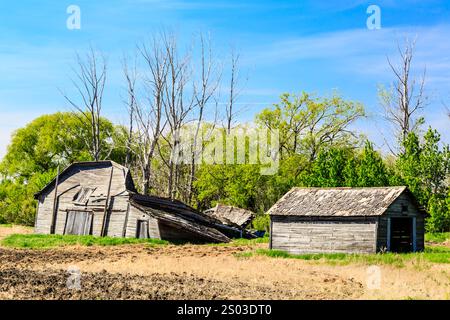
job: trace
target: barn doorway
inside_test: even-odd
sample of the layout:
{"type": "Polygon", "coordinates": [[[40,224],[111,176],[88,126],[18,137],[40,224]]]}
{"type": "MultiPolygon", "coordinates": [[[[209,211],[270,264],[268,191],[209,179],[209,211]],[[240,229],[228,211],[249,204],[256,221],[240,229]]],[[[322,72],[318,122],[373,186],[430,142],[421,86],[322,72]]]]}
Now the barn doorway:
{"type": "Polygon", "coordinates": [[[67,216],[64,234],[71,235],[90,235],[92,228],[92,219],[93,215],[92,212],[71,210],[67,212],[67,216]]]}
{"type": "Polygon", "coordinates": [[[139,220],[137,221],[136,238],[142,239],[146,239],[149,238],[149,222],[146,220],[139,220]]]}
{"type": "Polygon", "coordinates": [[[413,251],[413,218],[402,217],[400,218],[391,218],[391,230],[390,251],[400,253],[413,251]]]}

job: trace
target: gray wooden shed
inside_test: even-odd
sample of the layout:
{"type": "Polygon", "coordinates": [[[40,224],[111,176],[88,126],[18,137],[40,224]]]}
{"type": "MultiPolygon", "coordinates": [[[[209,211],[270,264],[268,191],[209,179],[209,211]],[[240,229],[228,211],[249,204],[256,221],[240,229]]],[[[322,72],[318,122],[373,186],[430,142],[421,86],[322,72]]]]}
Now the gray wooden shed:
{"type": "Polygon", "coordinates": [[[102,161],[98,162],[80,162],[74,163],[61,172],[58,176],[34,196],[38,201],[35,225],[35,233],[44,234],[64,234],[148,238],[154,238],[173,241],[208,242],[229,242],[229,238],[214,227],[215,221],[179,201],[153,196],[140,195],[136,191],[132,178],[128,169],[112,161],[102,161]]]}
{"type": "Polygon", "coordinates": [[[271,221],[270,236],[270,247],[295,254],[308,253],[373,253],[382,251],[401,252],[422,251],[424,247],[424,221],[426,214],[407,187],[350,188],[294,188],[282,197],[268,212],[271,221]]]}

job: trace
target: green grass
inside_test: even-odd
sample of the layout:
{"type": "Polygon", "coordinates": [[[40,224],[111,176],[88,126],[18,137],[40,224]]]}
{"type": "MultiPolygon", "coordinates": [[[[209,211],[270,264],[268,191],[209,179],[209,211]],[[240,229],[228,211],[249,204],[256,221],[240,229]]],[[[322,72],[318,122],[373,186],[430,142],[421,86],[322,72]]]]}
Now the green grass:
{"type": "Polygon", "coordinates": [[[10,228],[14,225],[10,224],[0,224],[0,227],[9,228],[10,228]]]}
{"type": "Polygon", "coordinates": [[[441,233],[426,233],[425,236],[425,241],[427,242],[440,243],[450,240],[450,232],[445,232],[441,233]]]}
{"type": "Polygon", "coordinates": [[[227,243],[211,243],[207,245],[211,246],[251,246],[257,244],[265,243],[265,244],[269,243],[269,237],[260,237],[262,238],[248,239],[241,238],[237,239],[233,239],[231,242],[227,243]]]}
{"type": "Polygon", "coordinates": [[[161,245],[168,244],[167,241],[156,239],[146,239],[126,238],[104,237],[85,236],[67,235],[51,235],[29,234],[14,234],[8,236],[1,241],[2,245],[7,247],[36,249],[58,247],[75,245],[90,246],[96,245],[101,246],[112,246],[130,244],[138,244],[142,243],[152,245],[161,245]]]}
{"type": "Polygon", "coordinates": [[[411,262],[417,264],[423,264],[424,262],[443,263],[450,263],[450,248],[444,247],[428,247],[424,252],[400,254],[393,253],[365,254],[323,253],[325,254],[290,254],[284,251],[278,250],[262,249],[258,249],[254,251],[246,252],[238,254],[237,257],[244,258],[248,258],[255,255],[271,257],[271,258],[296,259],[323,262],[335,265],[345,265],[355,263],[370,265],[379,265],[383,264],[392,265],[398,267],[403,267],[406,263],[411,262]]]}

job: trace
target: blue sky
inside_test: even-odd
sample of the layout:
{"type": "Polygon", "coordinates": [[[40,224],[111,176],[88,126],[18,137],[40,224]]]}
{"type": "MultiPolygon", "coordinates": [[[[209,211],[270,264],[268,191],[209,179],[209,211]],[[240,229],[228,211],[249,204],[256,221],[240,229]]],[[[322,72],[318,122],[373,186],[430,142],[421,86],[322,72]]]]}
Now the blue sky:
{"type": "Polygon", "coordinates": [[[123,87],[120,62],[122,55],[133,50],[136,44],[162,28],[172,29],[180,40],[188,43],[196,32],[210,33],[218,58],[226,58],[231,46],[241,54],[241,72],[247,76],[239,102],[245,110],[240,116],[240,121],[250,121],[257,111],[274,103],[281,93],[308,91],[324,96],[337,89],[345,98],[365,103],[370,118],[356,124],[355,128],[366,134],[383,150],[383,135],[388,135],[381,119],[381,109],[377,97],[377,87],[381,84],[388,85],[392,79],[386,60],[386,55],[396,60],[396,42],[408,37],[417,39],[414,73],[420,73],[427,69],[427,93],[431,100],[424,113],[427,123],[438,129],[446,142],[450,142],[450,121],[446,118],[443,103],[450,104],[450,1],[391,1],[234,1],[132,0],[86,1],[82,0],[60,1],[25,0],[20,2],[2,1],[0,7],[0,157],[4,155],[11,133],[41,114],[70,109],[58,89],[71,93],[70,76],[76,50],[81,53],[91,45],[103,51],[108,58],[109,72],[104,108],[106,116],[118,123],[126,123],[125,110],[122,103],[123,87]],[[381,7],[381,30],[367,30],[367,8],[371,3],[381,7]],[[66,29],[67,7],[72,4],[81,7],[81,30],[66,29]]]}

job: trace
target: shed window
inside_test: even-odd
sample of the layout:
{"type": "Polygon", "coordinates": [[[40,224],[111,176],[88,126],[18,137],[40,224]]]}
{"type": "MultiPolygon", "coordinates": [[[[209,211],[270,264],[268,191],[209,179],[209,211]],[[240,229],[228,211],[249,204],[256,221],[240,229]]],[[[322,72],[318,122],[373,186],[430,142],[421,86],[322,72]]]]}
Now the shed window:
{"type": "Polygon", "coordinates": [[[402,204],[401,207],[401,213],[404,214],[408,214],[408,205],[406,204],[402,204]]]}
{"type": "Polygon", "coordinates": [[[84,205],[86,205],[89,199],[93,192],[94,192],[95,188],[82,187],[75,197],[74,202],[74,203],[84,205]]]}

